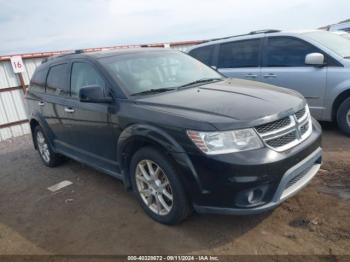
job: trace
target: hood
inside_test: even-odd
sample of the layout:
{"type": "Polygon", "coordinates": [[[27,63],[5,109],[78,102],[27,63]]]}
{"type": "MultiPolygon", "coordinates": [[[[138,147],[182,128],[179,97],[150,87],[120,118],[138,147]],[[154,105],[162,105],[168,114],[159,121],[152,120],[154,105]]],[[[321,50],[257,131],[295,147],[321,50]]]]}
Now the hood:
{"type": "Polygon", "coordinates": [[[158,95],[140,98],[136,100],[139,105],[151,107],[155,110],[160,110],[167,113],[198,121],[205,121],[213,125],[220,130],[227,130],[233,128],[243,128],[258,125],[275,120],[298,111],[305,106],[305,102],[302,96],[298,93],[291,90],[253,81],[234,79],[225,79],[227,80],[171,92],[162,93],[158,95]]]}

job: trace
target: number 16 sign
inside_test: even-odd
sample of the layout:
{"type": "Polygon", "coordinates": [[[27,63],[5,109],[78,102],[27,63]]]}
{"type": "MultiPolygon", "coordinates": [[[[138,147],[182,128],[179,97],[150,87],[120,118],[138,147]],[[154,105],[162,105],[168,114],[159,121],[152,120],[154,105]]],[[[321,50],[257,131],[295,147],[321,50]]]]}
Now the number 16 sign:
{"type": "Polygon", "coordinates": [[[14,73],[21,73],[25,71],[25,68],[23,63],[22,58],[21,56],[12,56],[11,59],[11,63],[14,73]]]}

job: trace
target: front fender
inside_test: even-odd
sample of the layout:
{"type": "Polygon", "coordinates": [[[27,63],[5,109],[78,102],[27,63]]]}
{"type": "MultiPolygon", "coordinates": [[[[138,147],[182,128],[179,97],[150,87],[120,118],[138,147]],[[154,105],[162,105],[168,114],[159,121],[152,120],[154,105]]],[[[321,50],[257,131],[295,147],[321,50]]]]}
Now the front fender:
{"type": "Polygon", "coordinates": [[[130,185],[130,181],[128,171],[129,167],[127,165],[127,149],[129,144],[136,140],[141,140],[147,143],[155,145],[165,149],[174,160],[181,168],[181,170],[186,170],[185,174],[190,174],[190,177],[186,178],[186,180],[189,179],[195,182],[201,192],[202,191],[202,187],[198,176],[196,171],[193,166],[191,161],[187,154],[181,145],[174,140],[167,132],[159,128],[150,125],[142,124],[136,124],[128,127],[122,132],[118,140],[117,151],[117,160],[120,165],[120,168],[126,185],[130,185]]]}

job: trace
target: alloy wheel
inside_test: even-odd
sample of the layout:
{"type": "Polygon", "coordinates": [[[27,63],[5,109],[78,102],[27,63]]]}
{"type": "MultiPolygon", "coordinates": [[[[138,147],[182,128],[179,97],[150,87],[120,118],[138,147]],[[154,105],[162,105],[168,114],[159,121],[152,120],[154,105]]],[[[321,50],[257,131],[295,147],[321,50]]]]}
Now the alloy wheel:
{"type": "Polygon", "coordinates": [[[39,151],[40,154],[43,159],[46,163],[49,163],[50,161],[50,153],[48,145],[44,136],[42,132],[40,131],[38,131],[37,134],[37,144],[39,151]]]}
{"type": "Polygon", "coordinates": [[[137,165],[135,173],[137,189],[143,201],[148,207],[151,211],[158,215],[162,215],[163,216],[169,214],[172,209],[173,205],[173,192],[168,178],[163,170],[159,165],[154,162],[150,160],[141,160],[137,165]]]}

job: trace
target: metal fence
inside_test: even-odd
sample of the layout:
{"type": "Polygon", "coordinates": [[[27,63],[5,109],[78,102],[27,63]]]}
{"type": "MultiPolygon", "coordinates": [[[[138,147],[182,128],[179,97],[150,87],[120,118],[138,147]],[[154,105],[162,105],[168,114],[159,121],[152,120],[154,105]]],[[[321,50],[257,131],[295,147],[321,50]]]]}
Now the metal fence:
{"type": "MultiPolygon", "coordinates": [[[[29,124],[28,123],[23,100],[25,90],[29,84],[32,75],[37,67],[45,57],[61,54],[70,51],[68,50],[64,51],[44,52],[23,54],[19,55],[22,57],[25,69],[23,73],[19,74],[15,74],[13,71],[10,60],[13,55],[4,56],[0,56],[0,141],[19,136],[21,136],[30,132],[29,124]]],[[[123,45],[110,47],[92,48],[84,49],[84,52],[89,52],[109,50],[124,48],[153,47],[168,47],[179,50],[184,51],[189,47],[202,41],[187,41],[185,42],[162,43],[141,45],[123,45]]]]}

